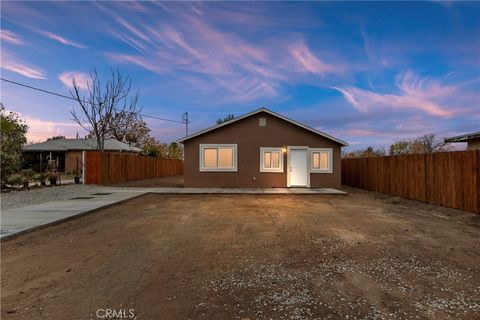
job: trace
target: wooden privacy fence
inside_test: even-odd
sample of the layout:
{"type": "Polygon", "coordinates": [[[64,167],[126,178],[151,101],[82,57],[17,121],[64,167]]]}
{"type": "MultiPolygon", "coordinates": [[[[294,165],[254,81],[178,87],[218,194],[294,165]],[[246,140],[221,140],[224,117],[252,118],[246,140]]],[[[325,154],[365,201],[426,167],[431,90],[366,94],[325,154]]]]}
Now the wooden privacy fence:
{"type": "Polygon", "coordinates": [[[181,175],[183,174],[183,160],[175,159],[168,159],[157,157],[150,157],[131,154],[113,153],[102,153],[94,151],[88,151],[85,155],[85,184],[108,184],[142,179],[181,175]]]}
{"type": "Polygon", "coordinates": [[[342,183],[349,186],[390,194],[410,199],[418,200],[434,204],[480,213],[480,150],[470,150],[472,151],[449,152],[395,156],[362,158],[352,158],[342,159],[342,183]]]}

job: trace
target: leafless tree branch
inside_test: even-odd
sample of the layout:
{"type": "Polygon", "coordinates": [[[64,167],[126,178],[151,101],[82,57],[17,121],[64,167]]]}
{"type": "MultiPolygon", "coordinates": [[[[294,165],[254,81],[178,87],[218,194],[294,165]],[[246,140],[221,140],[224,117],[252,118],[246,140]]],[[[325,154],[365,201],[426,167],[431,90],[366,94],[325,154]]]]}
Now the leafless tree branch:
{"type": "Polygon", "coordinates": [[[74,99],[78,102],[79,110],[72,109],[71,113],[74,121],[84,129],[90,132],[96,140],[98,151],[104,151],[105,143],[112,120],[119,114],[126,114],[129,118],[137,116],[142,109],[138,106],[139,96],[138,91],[130,97],[131,87],[131,80],[129,76],[124,76],[117,70],[111,69],[111,78],[103,84],[96,70],[90,71],[90,80],[87,84],[87,88],[81,88],[74,78],[72,81],[73,88],[70,93],[74,99]]]}

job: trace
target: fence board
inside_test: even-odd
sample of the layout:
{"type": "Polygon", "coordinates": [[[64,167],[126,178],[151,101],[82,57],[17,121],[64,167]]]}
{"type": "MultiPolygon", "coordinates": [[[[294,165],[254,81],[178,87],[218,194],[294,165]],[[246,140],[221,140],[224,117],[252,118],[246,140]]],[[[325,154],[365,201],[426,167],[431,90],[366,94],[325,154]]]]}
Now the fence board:
{"type": "Polygon", "coordinates": [[[137,155],[117,153],[102,153],[94,151],[88,151],[86,154],[86,170],[85,174],[86,184],[108,184],[142,179],[162,177],[179,175],[183,174],[183,160],[175,159],[168,159],[157,157],[149,157],[137,155]]]}
{"type": "Polygon", "coordinates": [[[423,201],[428,203],[480,213],[480,150],[468,150],[470,151],[449,152],[382,157],[360,158],[352,158],[342,159],[342,183],[350,186],[394,195],[410,199],[423,201]]]}

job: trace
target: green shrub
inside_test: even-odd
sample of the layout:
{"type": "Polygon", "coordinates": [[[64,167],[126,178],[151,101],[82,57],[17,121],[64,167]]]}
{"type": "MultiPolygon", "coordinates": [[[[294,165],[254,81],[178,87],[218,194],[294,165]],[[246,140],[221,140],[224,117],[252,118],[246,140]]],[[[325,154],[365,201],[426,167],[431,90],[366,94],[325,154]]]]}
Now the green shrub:
{"type": "Polygon", "coordinates": [[[26,179],[25,178],[22,174],[13,174],[9,176],[8,177],[6,181],[7,185],[14,186],[19,185],[23,185],[26,179]]]}
{"type": "Polygon", "coordinates": [[[34,177],[35,173],[32,169],[24,169],[26,170],[22,170],[22,173],[25,178],[29,181],[33,180],[33,175],[34,177]]]}
{"type": "Polygon", "coordinates": [[[8,185],[8,179],[16,173],[17,173],[21,166],[22,156],[21,151],[22,145],[27,142],[26,135],[28,127],[16,112],[8,112],[1,102],[0,105],[0,182],[2,189],[6,183],[8,185]]]}
{"type": "Polygon", "coordinates": [[[47,173],[43,173],[44,172],[40,173],[37,173],[33,175],[33,180],[37,182],[41,182],[46,180],[47,178],[47,173]]]}

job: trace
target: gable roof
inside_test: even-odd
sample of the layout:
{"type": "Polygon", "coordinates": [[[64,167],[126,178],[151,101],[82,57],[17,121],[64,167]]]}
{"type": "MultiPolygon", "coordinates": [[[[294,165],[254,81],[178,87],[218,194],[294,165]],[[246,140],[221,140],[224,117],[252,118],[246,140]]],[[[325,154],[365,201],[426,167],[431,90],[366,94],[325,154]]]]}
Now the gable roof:
{"type": "MultiPolygon", "coordinates": [[[[23,151],[31,152],[36,151],[58,151],[81,150],[96,150],[97,143],[95,139],[54,139],[39,143],[29,145],[22,147],[23,151]]],[[[118,141],[114,139],[105,139],[104,146],[105,151],[121,151],[138,152],[141,150],[139,148],[131,146],[128,144],[118,141]]]]}
{"type": "Polygon", "coordinates": [[[468,142],[469,140],[480,139],[480,131],[475,132],[452,137],[446,138],[445,137],[444,142],[468,142]]]}
{"type": "Polygon", "coordinates": [[[327,134],[323,132],[306,125],[277,113],[265,108],[260,108],[253,111],[238,117],[226,122],[213,126],[197,132],[176,141],[184,143],[183,142],[203,134],[231,124],[238,121],[251,116],[259,113],[264,112],[273,116],[281,119],[302,128],[321,136],[336,142],[344,146],[348,146],[348,143],[344,141],[327,134]]]}

